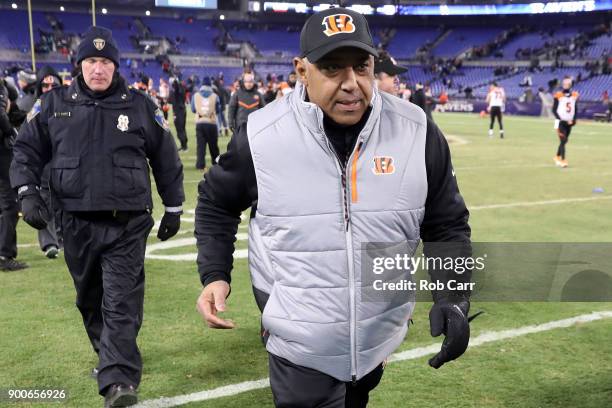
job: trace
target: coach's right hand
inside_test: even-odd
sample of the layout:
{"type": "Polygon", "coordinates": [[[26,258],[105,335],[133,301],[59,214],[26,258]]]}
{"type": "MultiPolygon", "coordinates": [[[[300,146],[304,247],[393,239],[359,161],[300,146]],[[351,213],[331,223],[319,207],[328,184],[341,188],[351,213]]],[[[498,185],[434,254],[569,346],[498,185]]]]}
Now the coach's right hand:
{"type": "Polygon", "coordinates": [[[217,314],[226,310],[226,306],[225,301],[230,292],[230,287],[228,283],[222,280],[218,280],[210,283],[204,287],[197,301],[197,310],[202,316],[208,327],[218,329],[231,329],[235,327],[234,321],[221,319],[217,314]]]}

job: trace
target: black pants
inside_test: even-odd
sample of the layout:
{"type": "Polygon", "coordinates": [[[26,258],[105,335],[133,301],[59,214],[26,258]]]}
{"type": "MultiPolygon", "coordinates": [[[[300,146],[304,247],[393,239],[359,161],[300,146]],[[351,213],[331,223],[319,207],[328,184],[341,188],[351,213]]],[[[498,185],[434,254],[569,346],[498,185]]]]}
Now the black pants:
{"type": "Polygon", "coordinates": [[[293,364],[287,360],[269,353],[270,382],[276,408],[361,408],[366,407],[369,399],[369,392],[378,385],[383,374],[383,368],[382,364],[354,384],[350,382],[346,383],[315,370],[293,364]]]}
{"type": "Polygon", "coordinates": [[[503,130],[502,117],[501,107],[497,106],[493,106],[490,110],[490,125],[489,129],[492,130],[493,128],[495,119],[497,118],[499,125],[500,130],[503,130]]]}
{"type": "Polygon", "coordinates": [[[186,149],[188,140],[187,139],[186,128],[185,130],[186,124],[186,109],[177,109],[174,106],[174,123],[177,133],[177,137],[179,140],[182,149],[186,149]]]}
{"type": "Polygon", "coordinates": [[[61,234],[57,227],[55,213],[49,188],[49,174],[50,170],[49,166],[45,166],[41,179],[40,194],[47,207],[50,218],[47,223],[47,227],[38,231],[38,238],[40,249],[45,252],[49,247],[54,246],[58,248],[62,248],[61,239],[61,234]]]}
{"type": "Polygon", "coordinates": [[[100,394],[104,394],[109,386],[115,383],[138,386],[140,382],[142,370],[142,360],[136,341],[143,317],[144,287],[145,280],[144,269],[144,258],[147,237],[154,223],[150,214],[146,212],[139,213],[120,221],[107,216],[102,217],[93,213],[75,213],[61,212],[61,219],[66,262],[73,279],[77,294],[76,305],[81,313],[86,331],[93,347],[99,358],[98,386],[100,394]]]}
{"type": "Polygon", "coordinates": [[[196,125],[197,148],[196,167],[198,169],[204,169],[206,166],[205,154],[206,156],[206,146],[208,145],[213,163],[219,155],[218,140],[218,132],[216,124],[200,123],[196,125]]]}
{"type": "Polygon", "coordinates": [[[557,156],[559,156],[563,159],[565,159],[565,147],[569,139],[572,127],[565,121],[560,121],[558,129],[558,135],[560,142],[557,153],[557,156]]]}
{"type": "Polygon", "coordinates": [[[15,258],[17,254],[16,228],[18,220],[18,212],[19,212],[16,192],[11,188],[9,176],[9,170],[13,155],[11,150],[5,148],[4,146],[0,146],[0,256],[11,258],[15,258]]]}

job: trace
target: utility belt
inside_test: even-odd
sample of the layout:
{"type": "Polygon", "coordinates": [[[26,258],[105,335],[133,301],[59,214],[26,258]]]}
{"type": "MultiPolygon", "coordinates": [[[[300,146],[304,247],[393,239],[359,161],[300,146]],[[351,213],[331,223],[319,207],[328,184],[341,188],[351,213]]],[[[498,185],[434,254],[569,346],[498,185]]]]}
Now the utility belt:
{"type": "Polygon", "coordinates": [[[71,212],[72,215],[78,218],[89,221],[116,221],[122,223],[127,223],[129,220],[151,212],[147,210],[128,211],[112,210],[108,211],[77,211],[71,212]]]}

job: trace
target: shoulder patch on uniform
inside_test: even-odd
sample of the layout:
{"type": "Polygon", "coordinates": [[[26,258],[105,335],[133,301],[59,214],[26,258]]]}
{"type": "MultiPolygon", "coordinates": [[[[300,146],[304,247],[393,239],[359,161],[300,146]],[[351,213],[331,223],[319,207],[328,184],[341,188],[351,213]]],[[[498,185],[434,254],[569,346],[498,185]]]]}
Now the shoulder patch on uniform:
{"type": "Polygon", "coordinates": [[[563,93],[561,92],[556,92],[554,95],[555,99],[556,97],[557,99],[562,97],[563,95],[563,93]]]}
{"type": "Polygon", "coordinates": [[[42,109],[41,104],[41,99],[37,99],[36,101],[29,112],[26,117],[28,123],[33,119],[40,113],[42,109]]]}
{"type": "Polygon", "coordinates": [[[573,91],[572,94],[573,97],[577,99],[579,96],[579,92],[577,91],[573,91]]]}
{"type": "Polygon", "coordinates": [[[170,131],[170,129],[167,121],[164,117],[162,110],[158,107],[155,112],[155,119],[156,123],[166,131],[170,131]]]}

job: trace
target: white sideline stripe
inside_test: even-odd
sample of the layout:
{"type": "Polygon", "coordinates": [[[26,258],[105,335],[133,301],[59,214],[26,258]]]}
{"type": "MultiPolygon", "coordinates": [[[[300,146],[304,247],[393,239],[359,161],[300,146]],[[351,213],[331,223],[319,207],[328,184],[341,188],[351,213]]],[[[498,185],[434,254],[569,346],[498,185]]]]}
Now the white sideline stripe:
{"type": "Polygon", "coordinates": [[[593,196],[591,197],[584,197],[561,199],[541,201],[535,201],[519,202],[503,204],[484,205],[478,206],[473,206],[469,207],[470,211],[502,208],[523,207],[532,206],[549,205],[566,203],[577,202],[584,202],[600,200],[607,200],[612,199],[612,196],[593,196]]]}
{"type": "Polygon", "coordinates": [[[470,143],[468,140],[460,136],[452,134],[451,134],[444,135],[450,144],[451,143],[455,145],[464,145],[470,143]]]}
{"type": "MultiPolygon", "coordinates": [[[[137,408],[170,408],[194,402],[209,400],[222,397],[233,396],[245,392],[269,387],[269,377],[254,381],[250,381],[224,386],[210,390],[171,397],[164,397],[157,399],[144,401],[134,407],[137,408]]],[[[587,323],[612,317],[612,311],[601,311],[536,325],[532,325],[506,330],[491,332],[485,332],[470,340],[470,348],[479,346],[488,343],[561,328],[566,328],[578,323],[587,323]]],[[[440,349],[440,343],[432,344],[432,345],[413,349],[391,355],[387,362],[405,361],[420,358],[437,353],[440,349]]]]}
{"type": "Polygon", "coordinates": [[[39,245],[40,244],[36,244],[32,243],[33,244],[18,244],[17,247],[20,248],[25,248],[38,247],[39,245]]]}

